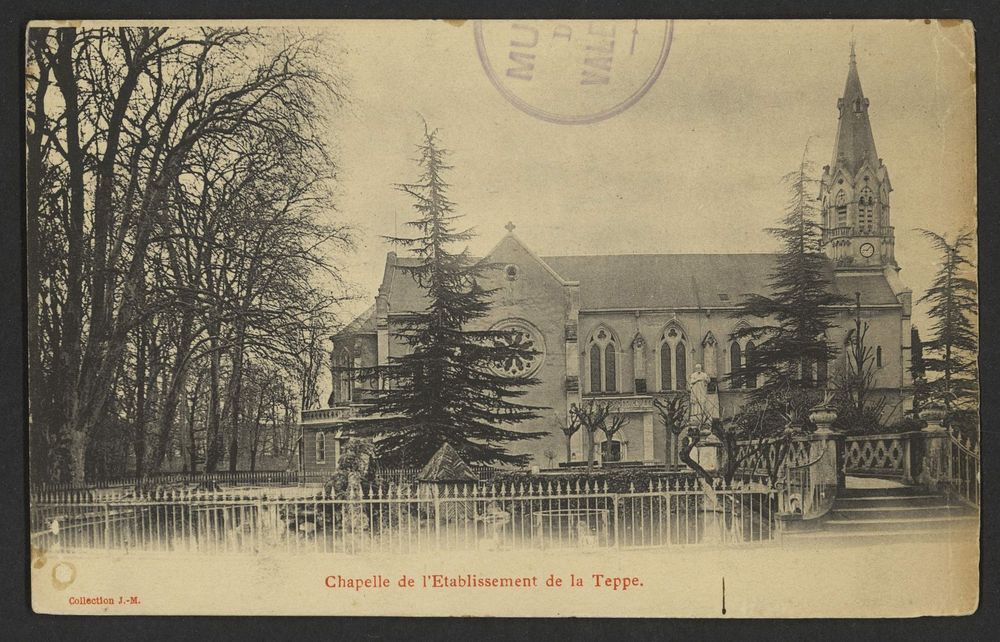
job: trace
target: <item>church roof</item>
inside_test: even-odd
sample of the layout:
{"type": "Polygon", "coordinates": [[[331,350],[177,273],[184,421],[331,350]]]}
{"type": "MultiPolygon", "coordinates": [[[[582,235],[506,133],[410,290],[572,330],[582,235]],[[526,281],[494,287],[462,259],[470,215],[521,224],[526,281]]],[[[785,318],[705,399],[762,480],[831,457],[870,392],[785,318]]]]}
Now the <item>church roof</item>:
{"type": "Polygon", "coordinates": [[[738,303],[742,295],[753,292],[767,292],[768,275],[774,266],[775,254],[637,254],[633,255],[565,256],[543,257],[554,270],[568,280],[580,282],[580,310],[594,309],[727,307],[738,303]]]}
{"type": "MultiPolygon", "coordinates": [[[[739,304],[743,296],[750,293],[766,294],[770,289],[769,282],[778,254],[746,253],[742,254],[642,254],[541,257],[543,261],[565,280],[579,282],[580,311],[599,310],[697,308],[732,308],[739,304]]],[[[834,291],[853,300],[855,291],[861,291],[864,305],[894,305],[899,302],[882,271],[835,272],[831,261],[827,267],[834,291]]],[[[398,267],[418,264],[416,259],[392,257],[389,294],[390,313],[402,313],[426,309],[424,293],[408,273],[398,267]]]]}
{"type": "Polygon", "coordinates": [[[364,312],[359,315],[342,329],[337,332],[335,336],[375,333],[376,329],[375,308],[374,303],[364,312]]]}
{"type": "Polygon", "coordinates": [[[838,102],[839,119],[831,168],[835,168],[839,165],[844,166],[851,175],[856,174],[866,159],[870,160],[873,167],[878,167],[879,162],[868,113],[868,100],[864,97],[858,72],[853,43],[852,44],[849,70],[843,96],[838,102]]]}

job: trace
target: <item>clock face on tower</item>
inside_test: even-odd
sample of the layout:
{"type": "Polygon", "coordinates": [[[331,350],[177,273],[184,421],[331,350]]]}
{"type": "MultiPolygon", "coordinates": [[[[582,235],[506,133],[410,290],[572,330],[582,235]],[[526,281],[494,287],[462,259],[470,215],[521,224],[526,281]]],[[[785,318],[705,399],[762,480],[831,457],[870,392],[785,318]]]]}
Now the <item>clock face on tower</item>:
{"type": "Polygon", "coordinates": [[[862,257],[868,258],[873,255],[875,251],[875,247],[870,243],[865,243],[860,246],[859,250],[862,257]]]}

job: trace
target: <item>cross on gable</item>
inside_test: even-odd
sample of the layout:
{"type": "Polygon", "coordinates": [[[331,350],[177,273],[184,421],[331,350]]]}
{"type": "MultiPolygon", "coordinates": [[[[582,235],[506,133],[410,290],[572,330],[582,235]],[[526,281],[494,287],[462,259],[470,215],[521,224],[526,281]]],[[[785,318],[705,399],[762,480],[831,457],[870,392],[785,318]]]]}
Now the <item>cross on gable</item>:
{"type": "Polygon", "coordinates": [[[516,227],[512,222],[508,222],[505,226],[505,229],[509,232],[507,233],[512,233],[513,231],[516,227]]]}

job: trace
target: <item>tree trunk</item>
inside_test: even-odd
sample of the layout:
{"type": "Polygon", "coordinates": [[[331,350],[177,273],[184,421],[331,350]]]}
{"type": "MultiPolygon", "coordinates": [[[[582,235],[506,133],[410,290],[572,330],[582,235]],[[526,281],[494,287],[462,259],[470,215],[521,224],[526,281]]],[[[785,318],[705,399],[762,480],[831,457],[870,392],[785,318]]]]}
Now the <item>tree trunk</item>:
{"type": "Polygon", "coordinates": [[[42,142],[46,135],[45,100],[50,79],[45,51],[49,30],[42,28],[28,30],[29,40],[28,47],[32,52],[38,80],[34,92],[27,99],[31,125],[26,135],[26,256],[28,366],[29,458],[31,475],[48,474],[50,470],[50,450],[53,446],[49,441],[51,416],[48,391],[57,390],[52,380],[44,381],[40,320],[42,312],[41,290],[42,267],[39,263],[41,256],[41,218],[43,154],[42,142]]]}
{"type": "Polygon", "coordinates": [[[595,436],[595,432],[587,430],[587,468],[586,468],[588,475],[592,470],[596,443],[595,436]]]}
{"type": "Polygon", "coordinates": [[[190,464],[190,472],[197,472],[197,458],[198,451],[195,427],[197,415],[198,402],[200,396],[202,380],[202,375],[199,374],[190,398],[190,410],[187,423],[187,434],[188,440],[186,445],[188,452],[188,460],[190,464]]]}
{"type": "Polygon", "coordinates": [[[151,468],[158,471],[162,466],[174,428],[181,392],[185,389],[190,365],[188,358],[192,339],[190,328],[192,321],[190,312],[185,312],[180,331],[180,336],[172,367],[166,383],[166,389],[160,415],[156,446],[154,452],[154,456],[151,468]]]}
{"type": "Polygon", "coordinates": [[[250,470],[252,473],[255,469],[256,459],[258,451],[260,438],[260,425],[264,410],[265,401],[264,390],[261,389],[258,404],[251,430],[252,430],[252,437],[250,447],[250,470]]]}
{"type": "Polygon", "coordinates": [[[84,483],[87,430],[81,419],[80,373],[82,354],[83,318],[83,278],[85,205],[84,200],[84,160],[80,140],[80,113],[78,93],[73,62],[77,30],[69,27],[57,30],[57,47],[53,69],[54,76],[64,102],[65,140],[68,193],[66,241],[66,291],[63,309],[62,330],[63,349],[59,363],[64,378],[60,418],[61,430],[71,447],[69,462],[70,482],[84,483]]]}
{"type": "Polygon", "coordinates": [[[208,424],[206,438],[206,447],[205,472],[215,472],[221,454],[222,444],[220,409],[220,355],[218,347],[218,340],[219,324],[214,320],[208,329],[211,335],[210,343],[209,403],[208,414],[208,424]]]}
{"type": "Polygon", "coordinates": [[[136,366],[136,389],[135,416],[133,430],[133,446],[135,461],[135,475],[137,479],[141,479],[144,472],[145,446],[146,399],[147,377],[147,342],[145,326],[141,326],[138,332],[136,366]]]}
{"type": "Polygon", "coordinates": [[[241,320],[237,328],[237,333],[233,355],[233,366],[231,376],[231,391],[230,402],[231,412],[230,417],[232,422],[229,445],[229,472],[236,472],[238,465],[239,439],[242,398],[242,383],[244,352],[244,328],[241,320]]]}

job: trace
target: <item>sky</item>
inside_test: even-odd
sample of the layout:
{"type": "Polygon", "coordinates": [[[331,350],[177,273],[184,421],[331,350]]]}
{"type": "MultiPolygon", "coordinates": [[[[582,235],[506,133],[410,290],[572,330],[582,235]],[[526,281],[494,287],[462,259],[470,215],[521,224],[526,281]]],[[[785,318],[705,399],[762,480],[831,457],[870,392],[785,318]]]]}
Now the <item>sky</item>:
{"type": "MultiPolygon", "coordinates": [[[[484,254],[500,240],[507,221],[538,255],[627,253],[774,252],[777,244],[763,229],[778,222],[788,194],[780,178],[797,167],[804,153],[819,168],[830,163],[837,122],[837,101],[844,89],[852,37],[856,41],[857,61],[877,147],[892,181],[891,212],[901,277],[918,298],[933,276],[935,258],[915,227],[951,234],[975,224],[975,73],[970,24],[915,21],[676,21],[669,53],[658,79],[634,105],[613,117],[590,124],[551,123],[519,110],[492,84],[477,53],[472,22],[331,22],[316,27],[330,35],[331,69],[347,78],[349,102],[337,109],[330,121],[329,140],[339,162],[336,220],[355,227],[357,251],[337,258],[358,297],[340,312],[345,323],[373,302],[389,247],[381,236],[405,231],[404,223],[415,216],[409,198],[392,187],[416,179],[415,148],[426,120],[451,152],[450,197],[478,235],[468,246],[473,254],[484,254]]],[[[917,306],[914,323],[925,328],[924,306],[917,306]]],[[[569,23],[579,34],[587,26],[569,23]]]]}

